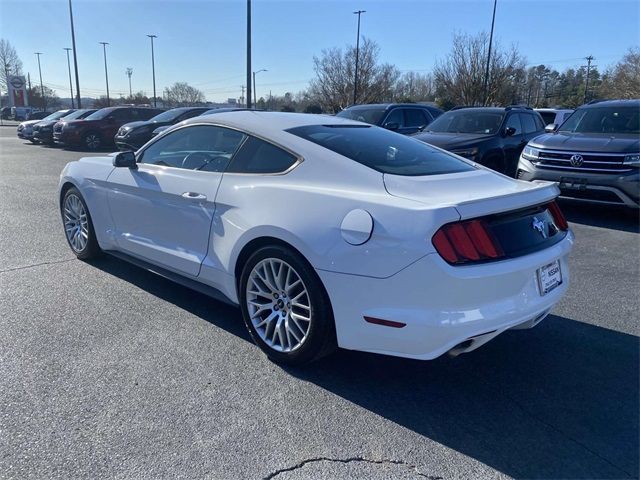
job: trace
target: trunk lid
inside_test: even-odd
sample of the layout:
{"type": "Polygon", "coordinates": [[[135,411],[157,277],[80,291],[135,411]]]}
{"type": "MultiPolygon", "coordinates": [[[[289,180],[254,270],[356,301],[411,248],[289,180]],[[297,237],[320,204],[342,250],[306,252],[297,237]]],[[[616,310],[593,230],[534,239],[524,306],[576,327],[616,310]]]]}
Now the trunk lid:
{"type": "Polygon", "coordinates": [[[459,213],[462,220],[520,209],[549,202],[559,195],[559,191],[555,183],[547,182],[523,182],[482,168],[469,172],[415,177],[383,174],[385,187],[390,195],[417,201],[435,207],[453,206],[459,213]]]}

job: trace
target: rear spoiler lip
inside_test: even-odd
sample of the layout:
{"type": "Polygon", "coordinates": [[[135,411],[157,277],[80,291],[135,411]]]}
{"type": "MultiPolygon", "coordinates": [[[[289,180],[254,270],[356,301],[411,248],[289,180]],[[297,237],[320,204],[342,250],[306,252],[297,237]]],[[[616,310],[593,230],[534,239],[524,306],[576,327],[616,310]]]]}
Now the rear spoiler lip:
{"type": "Polygon", "coordinates": [[[551,202],[560,195],[560,190],[555,182],[541,181],[536,181],[534,186],[528,190],[514,192],[484,199],[469,200],[451,205],[457,210],[462,220],[480,217],[519,209],[551,202]]]}

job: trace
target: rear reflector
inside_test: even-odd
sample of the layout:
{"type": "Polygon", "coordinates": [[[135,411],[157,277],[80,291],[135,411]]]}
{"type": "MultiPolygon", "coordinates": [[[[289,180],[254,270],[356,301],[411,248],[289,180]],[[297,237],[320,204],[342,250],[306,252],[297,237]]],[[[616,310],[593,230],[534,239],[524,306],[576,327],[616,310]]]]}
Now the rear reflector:
{"type": "Polygon", "coordinates": [[[381,319],[372,317],[364,316],[364,320],[369,323],[385,326],[395,328],[402,328],[406,326],[406,324],[405,323],[388,320],[381,319]]]}
{"type": "Polygon", "coordinates": [[[440,255],[450,264],[456,264],[500,258],[504,256],[503,248],[483,220],[475,220],[447,224],[440,228],[432,238],[432,242],[440,255]]]}
{"type": "Polygon", "coordinates": [[[547,205],[548,210],[553,215],[554,222],[558,229],[564,231],[568,230],[568,224],[564,216],[557,203],[554,201],[547,205]]]}

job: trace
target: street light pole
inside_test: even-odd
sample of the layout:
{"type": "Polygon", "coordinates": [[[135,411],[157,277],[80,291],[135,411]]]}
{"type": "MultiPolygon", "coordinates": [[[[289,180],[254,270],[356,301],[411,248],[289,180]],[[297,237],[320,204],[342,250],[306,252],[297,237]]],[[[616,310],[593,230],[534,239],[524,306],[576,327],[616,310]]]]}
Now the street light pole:
{"type": "Polygon", "coordinates": [[[246,108],[250,110],[252,106],[251,103],[252,98],[251,95],[251,75],[252,71],[251,58],[251,0],[247,0],[247,32],[246,30],[247,38],[247,50],[246,54],[247,56],[246,63],[247,61],[246,72],[247,97],[246,108]]]}
{"type": "Polygon", "coordinates": [[[492,47],[492,40],[494,31],[495,17],[497,2],[497,0],[494,0],[493,12],[491,28],[488,50],[487,60],[484,81],[484,94],[483,105],[486,105],[488,98],[488,80],[489,74],[491,53],[492,47]]]}
{"type": "Polygon", "coordinates": [[[41,93],[43,105],[43,110],[46,111],[46,101],[44,93],[42,78],[41,70],[40,59],[41,52],[35,52],[36,57],[37,56],[39,72],[40,83],[41,89],[41,93]]]}
{"type": "Polygon", "coordinates": [[[75,76],[76,84],[76,88],[77,102],[78,108],[81,108],[81,97],[79,83],[79,77],[77,59],[75,38],[73,16],[71,0],[69,0],[69,6],[70,20],[72,40],[72,45],[74,61],[75,76]]]}
{"type": "Polygon", "coordinates": [[[253,86],[254,104],[254,108],[257,104],[257,101],[256,96],[257,98],[256,91],[256,74],[259,73],[263,72],[267,72],[269,70],[263,69],[253,72],[253,86]]]}
{"type": "Polygon", "coordinates": [[[129,66],[126,70],[126,74],[128,77],[129,82],[130,98],[132,98],[132,91],[131,82],[131,78],[133,71],[134,70],[130,67],[129,66]]]}
{"type": "Polygon", "coordinates": [[[148,34],[147,36],[149,37],[151,41],[152,63],[153,86],[154,105],[154,109],[157,106],[156,89],[155,68],[154,51],[154,38],[157,38],[157,36],[148,34]]]}
{"type": "Polygon", "coordinates": [[[359,50],[360,28],[360,21],[362,13],[367,13],[363,10],[359,10],[352,13],[358,15],[357,39],[356,46],[355,70],[354,83],[354,87],[353,104],[355,105],[357,102],[358,77],[359,55],[359,50]]]}
{"type": "Polygon", "coordinates": [[[104,62],[105,72],[106,86],[107,106],[110,106],[109,85],[108,78],[107,62],[106,57],[106,45],[110,44],[106,42],[98,42],[103,46],[104,62]]]}
{"type": "Polygon", "coordinates": [[[69,51],[73,49],[67,47],[63,49],[66,50],[67,60],[68,66],[68,70],[70,86],[72,108],[75,108],[72,79],[71,74],[70,64],[69,51]]]}

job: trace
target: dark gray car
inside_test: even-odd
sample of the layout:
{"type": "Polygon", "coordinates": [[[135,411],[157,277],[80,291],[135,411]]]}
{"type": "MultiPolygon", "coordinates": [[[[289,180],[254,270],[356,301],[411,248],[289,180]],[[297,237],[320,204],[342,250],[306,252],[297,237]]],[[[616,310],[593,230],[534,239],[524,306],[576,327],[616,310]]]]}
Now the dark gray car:
{"type": "Polygon", "coordinates": [[[546,180],[558,182],[563,196],[575,199],[608,204],[625,205],[636,208],[640,206],[639,198],[640,182],[640,99],[592,102],[576,110],[571,117],[553,131],[537,137],[530,141],[523,151],[518,164],[517,177],[524,180],[546,180]]]}

